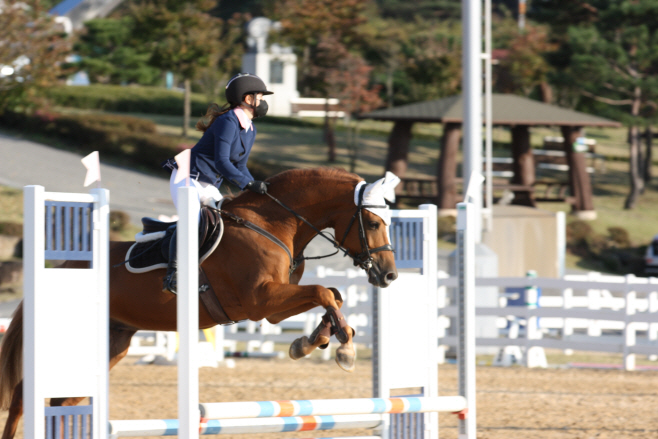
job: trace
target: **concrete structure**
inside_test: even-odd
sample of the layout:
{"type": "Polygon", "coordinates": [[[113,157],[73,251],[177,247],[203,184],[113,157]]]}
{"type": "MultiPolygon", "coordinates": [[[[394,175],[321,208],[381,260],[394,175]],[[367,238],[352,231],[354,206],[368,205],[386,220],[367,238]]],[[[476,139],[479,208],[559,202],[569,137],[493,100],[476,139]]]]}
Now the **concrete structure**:
{"type": "Polygon", "coordinates": [[[283,47],[277,44],[267,45],[267,39],[269,32],[278,30],[281,26],[264,17],[257,17],[249,22],[246,29],[248,34],[247,42],[248,50],[242,61],[242,72],[257,74],[266,84],[268,89],[275,93],[266,97],[269,107],[268,115],[276,116],[289,116],[293,113],[291,101],[299,97],[297,89],[297,57],[289,47],[283,47]]]}

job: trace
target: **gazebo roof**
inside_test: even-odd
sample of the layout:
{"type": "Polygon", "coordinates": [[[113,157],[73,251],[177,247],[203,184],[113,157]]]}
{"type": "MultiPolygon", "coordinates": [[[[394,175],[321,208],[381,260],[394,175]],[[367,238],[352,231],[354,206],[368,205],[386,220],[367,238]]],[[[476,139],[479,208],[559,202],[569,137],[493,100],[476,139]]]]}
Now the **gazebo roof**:
{"type": "MultiPolygon", "coordinates": [[[[621,127],[620,123],[612,120],[548,104],[511,94],[492,94],[493,125],[562,126],[580,126],[621,127]]],[[[436,100],[416,103],[385,109],[377,110],[361,115],[359,119],[370,119],[386,121],[395,121],[453,123],[462,123],[463,103],[461,95],[436,100]]]]}

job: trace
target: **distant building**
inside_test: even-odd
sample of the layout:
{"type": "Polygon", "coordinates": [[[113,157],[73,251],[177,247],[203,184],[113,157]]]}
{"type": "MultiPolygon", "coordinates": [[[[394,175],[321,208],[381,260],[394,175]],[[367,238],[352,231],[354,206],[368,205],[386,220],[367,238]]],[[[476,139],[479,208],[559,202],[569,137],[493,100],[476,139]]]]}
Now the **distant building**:
{"type": "Polygon", "coordinates": [[[277,44],[267,45],[267,38],[271,30],[278,30],[280,25],[264,17],[259,17],[250,21],[247,25],[248,39],[247,37],[248,52],[243,56],[242,65],[242,71],[258,75],[266,83],[268,90],[274,91],[273,95],[267,97],[267,101],[270,108],[268,114],[279,116],[288,116],[292,115],[291,100],[300,97],[297,88],[297,57],[290,47],[282,47],[277,44]]]}
{"type": "Polygon", "coordinates": [[[275,93],[266,97],[270,109],[268,113],[275,116],[324,117],[328,108],[331,117],[343,117],[344,113],[337,108],[339,101],[335,99],[313,98],[301,98],[297,89],[297,58],[291,47],[283,47],[277,44],[268,45],[267,40],[269,33],[280,29],[280,24],[264,17],[257,17],[250,21],[246,27],[248,35],[247,41],[248,49],[242,60],[242,72],[256,74],[266,83],[268,89],[275,93]]]}
{"type": "Polygon", "coordinates": [[[96,18],[102,18],[106,16],[117,6],[123,1],[121,0],[64,0],[59,3],[48,12],[52,15],[68,18],[73,29],[77,30],[83,27],[84,22],[96,18]]]}

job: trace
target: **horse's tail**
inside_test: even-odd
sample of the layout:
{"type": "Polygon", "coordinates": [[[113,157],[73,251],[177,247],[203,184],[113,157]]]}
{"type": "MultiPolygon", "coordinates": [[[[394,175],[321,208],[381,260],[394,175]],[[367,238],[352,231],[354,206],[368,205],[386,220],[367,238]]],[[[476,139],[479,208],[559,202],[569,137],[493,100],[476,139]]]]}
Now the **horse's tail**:
{"type": "Polygon", "coordinates": [[[13,314],[12,320],[3,338],[0,353],[0,410],[7,410],[10,405],[14,389],[18,383],[22,380],[23,370],[23,302],[21,302],[13,314]]]}

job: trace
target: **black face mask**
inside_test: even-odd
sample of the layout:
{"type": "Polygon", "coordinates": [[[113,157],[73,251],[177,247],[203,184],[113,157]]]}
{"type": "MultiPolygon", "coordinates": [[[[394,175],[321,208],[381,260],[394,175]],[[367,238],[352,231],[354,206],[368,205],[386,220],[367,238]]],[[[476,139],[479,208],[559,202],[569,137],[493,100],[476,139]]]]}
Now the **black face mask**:
{"type": "Polygon", "coordinates": [[[266,115],[268,111],[268,105],[266,101],[262,100],[261,101],[258,106],[254,106],[252,105],[251,107],[253,111],[253,117],[256,118],[262,117],[266,115]]]}

